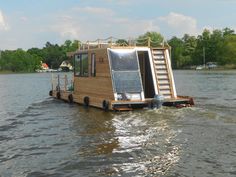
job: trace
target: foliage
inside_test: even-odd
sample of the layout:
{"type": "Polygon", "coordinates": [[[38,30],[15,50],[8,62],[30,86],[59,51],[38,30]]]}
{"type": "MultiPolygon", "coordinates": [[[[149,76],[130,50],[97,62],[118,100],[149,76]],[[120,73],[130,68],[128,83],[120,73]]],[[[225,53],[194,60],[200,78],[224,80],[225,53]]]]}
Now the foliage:
{"type": "Polygon", "coordinates": [[[60,65],[63,61],[67,59],[66,53],[68,52],[72,52],[77,50],[80,44],[81,43],[77,40],[72,41],[68,40],[66,40],[63,45],[59,46],[58,44],[52,44],[48,41],[42,49],[36,48],[32,48],[26,51],[19,49],[12,51],[8,50],[1,52],[0,65],[0,71],[24,72],[33,72],[37,69],[40,69],[41,65],[41,62],[47,63],[51,68],[58,69],[60,65]]]}
{"type": "Polygon", "coordinates": [[[172,67],[175,68],[180,68],[181,65],[182,67],[182,63],[179,63],[182,61],[184,48],[184,42],[180,39],[176,37],[171,38],[168,42],[171,47],[171,51],[172,67]]]}
{"type": "Polygon", "coordinates": [[[117,45],[122,46],[128,46],[129,45],[128,41],[127,41],[124,39],[118,39],[116,42],[117,45]]]}
{"type": "MultiPolygon", "coordinates": [[[[170,51],[171,49],[172,66],[174,68],[187,68],[191,66],[202,65],[204,61],[203,59],[205,58],[205,63],[210,62],[216,62],[221,65],[236,66],[236,36],[235,31],[229,28],[225,28],[222,30],[217,29],[212,31],[204,30],[201,35],[198,35],[197,37],[186,34],[181,38],[176,37],[172,37],[167,43],[171,46],[170,51]]],[[[72,41],[70,40],[66,40],[63,45],[52,44],[48,41],[42,49],[36,48],[32,48],[26,51],[19,49],[13,51],[7,50],[1,52],[0,65],[0,71],[25,72],[33,72],[40,67],[40,63],[41,61],[48,64],[50,68],[58,69],[62,61],[63,61],[68,59],[66,55],[67,52],[73,52],[77,50],[80,45],[80,41],[76,40],[72,41]]],[[[155,32],[146,32],[145,34],[141,35],[137,38],[137,45],[142,46],[150,44],[151,47],[156,47],[162,45],[164,40],[163,36],[159,33],[155,32]]],[[[116,41],[116,44],[121,45],[128,44],[128,42],[124,39],[120,39],[116,41]]]]}
{"type": "Polygon", "coordinates": [[[220,63],[225,65],[226,64],[236,64],[236,37],[235,33],[234,35],[230,34],[232,35],[227,35],[224,40],[223,42],[222,49],[224,52],[222,54],[222,60],[220,60],[220,63]]]}
{"type": "Polygon", "coordinates": [[[171,47],[172,60],[172,64],[173,68],[187,68],[196,65],[202,65],[208,62],[216,62],[221,65],[225,65],[230,64],[236,65],[236,36],[234,30],[229,28],[225,28],[222,30],[218,30],[218,29],[211,31],[205,29],[201,34],[196,37],[185,34],[183,38],[172,37],[168,42],[171,47]]]}
{"type": "Polygon", "coordinates": [[[148,45],[148,40],[150,40],[150,46],[154,47],[162,45],[163,41],[164,41],[164,37],[159,33],[155,32],[147,32],[143,35],[140,35],[137,40],[137,45],[139,46],[143,46],[148,45]]]}
{"type": "Polygon", "coordinates": [[[40,61],[43,59],[36,55],[31,55],[31,54],[26,52],[21,49],[18,49],[14,51],[6,51],[2,52],[2,54],[0,62],[1,70],[6,70],[14,72],[33,72],[40,67],[40,61]]]}

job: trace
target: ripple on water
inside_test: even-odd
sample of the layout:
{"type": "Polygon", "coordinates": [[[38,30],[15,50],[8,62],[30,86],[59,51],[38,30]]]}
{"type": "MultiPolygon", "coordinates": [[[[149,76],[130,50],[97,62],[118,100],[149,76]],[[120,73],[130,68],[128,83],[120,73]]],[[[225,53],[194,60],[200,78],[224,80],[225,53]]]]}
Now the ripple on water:
{"type": "Polygon", "coordinates": [[[47,173],[39,171],[35,171],[31,172],[28,172],[26,175],[26,177],[62,177],[63,176],[64,177],[64,174],[60,173],[50,173],[52,174],[48,173],[47,173]]]}
{"type": "MultiPolygon", "coordinates": [[[[217,88],[207,83],[203,88],[205,77],[191,85],[185,85],[188,79],[182,79],[192,75],[185,74],[179,83],[181,92],[196,96],[196,106],[192,108],[177,109],[163,108],[156,110],[149,110],[119,113],[108,113],[95,109],[86,109],[77,105],[69,105],[57,100],[40,97],[36,99],[37,95],[47,94],[48,90],[36,94],[27,101],[18,94],[17,100],[25,100],[20,107],[15,108],[20,102],[9,104],[13,107],[0,113],[0,117],[5,117],[0,120],[0,174],[7,176],[31,177],[36,176],[105,176],[225,176],[234,177],[236,170],[235,162],[236,154],[235,120],[236,111],[234,93],[231,88],[221,89],[218,83],[217,88]],[[43,100],[36,103],[35,100],[43,100]]],[[[206,77],[212,81],[220,79],[228,80],[224,77],[215,77],[211,75],[206,77]]],[[[48,86],[48,81],[35,88],[48,86]]],[[[234,74],[229,83],[235,83],[234,74]]],[[[41,80],[45,75],[37,75],[41,80]]],[[[188,81],[195,80],[196,73],[193,78],[188,81]]]]}
{"type": "Polygon", "coordinates": [[[6,132],[13,128],[15,128],[19,125],[23,124],[23,121],[12,121],[12,122],[6,125],[4,125],[0,126],[0,131],[6,131],[6,132]]]}

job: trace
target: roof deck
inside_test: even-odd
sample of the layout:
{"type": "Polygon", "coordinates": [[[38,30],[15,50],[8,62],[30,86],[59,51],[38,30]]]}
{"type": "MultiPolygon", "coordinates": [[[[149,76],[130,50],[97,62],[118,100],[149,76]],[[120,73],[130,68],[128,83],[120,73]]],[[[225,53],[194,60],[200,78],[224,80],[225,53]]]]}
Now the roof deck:
{"type": "Polygon", "coordinates": [[[162,49],[166,48],[167,49],[171,49],[167,42],[163,41],[161,46],[158,42],[152,41],[150,37],[145,38],[141,39],[134,39],[130,38],[126,41],[125,39],[120,39],[113,37],[108,37],[110,38],[103,39],[99,39],[92,41],[88,41],[81,43],[78,49],[74,52],[69,52],[68,51],[67,56],[71,57],[76,53],[83,51],[85,51],[95,49],[114,48],[128,49],[138,47],[146,47],[150,48],[153,47],[162,49]]]}

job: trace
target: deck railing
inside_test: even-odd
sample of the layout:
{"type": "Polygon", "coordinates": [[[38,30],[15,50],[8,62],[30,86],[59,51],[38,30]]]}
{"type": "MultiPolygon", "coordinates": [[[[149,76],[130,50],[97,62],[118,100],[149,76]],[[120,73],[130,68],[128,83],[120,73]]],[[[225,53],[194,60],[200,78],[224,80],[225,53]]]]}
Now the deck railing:
{"type": "Polygon", "coordinates": [[[72,75],[71,77],[66,74],[62,75],[64,74],[58,74],[56,75],[52,73],[51,80],[51,84],[52,90],[61,91],[73,91],[74,87],[74,79],[72,75]]]}
{"type": "Polygon", "coordinates": [[[142,38],[136,39],[129,38],[128,40],[120,39],[113,37],[108,37],[110,38],[102,39],[98,39],[94,41],[86,41],[86,42],[81,44],[79,48],[79,50],[86,50],[96,48],[105,48],[113,46],[143,46],[148,47],[165,47],[169,48],[170,47],[166,41],[164,39],[161,43],[157,41],[152,40],[151,37],[142,38]]]}

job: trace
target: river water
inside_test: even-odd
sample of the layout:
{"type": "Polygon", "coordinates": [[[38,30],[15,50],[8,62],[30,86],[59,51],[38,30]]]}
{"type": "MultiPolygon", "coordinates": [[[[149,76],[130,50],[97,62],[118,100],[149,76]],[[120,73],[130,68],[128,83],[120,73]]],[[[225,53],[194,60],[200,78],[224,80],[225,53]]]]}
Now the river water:
{"type": "Polygon", "coordinates": [[[236,176],[236,71],[175,71],[174,75],[178,94],[193,96],[196,103],[195,107],[179,109],[173,108],[163,108],[156,110],[144,110],[118,113],[112,112],[106,112],[93,108],[86,109],[76,104],[71,105],[49,97],[48,93],[50,89],[50,73],[0,75],[0,177],[37,177],[108,176],[163,176],[176,177],[193,176],[198,177],[207,176],[232,177],[236,176]]]}

